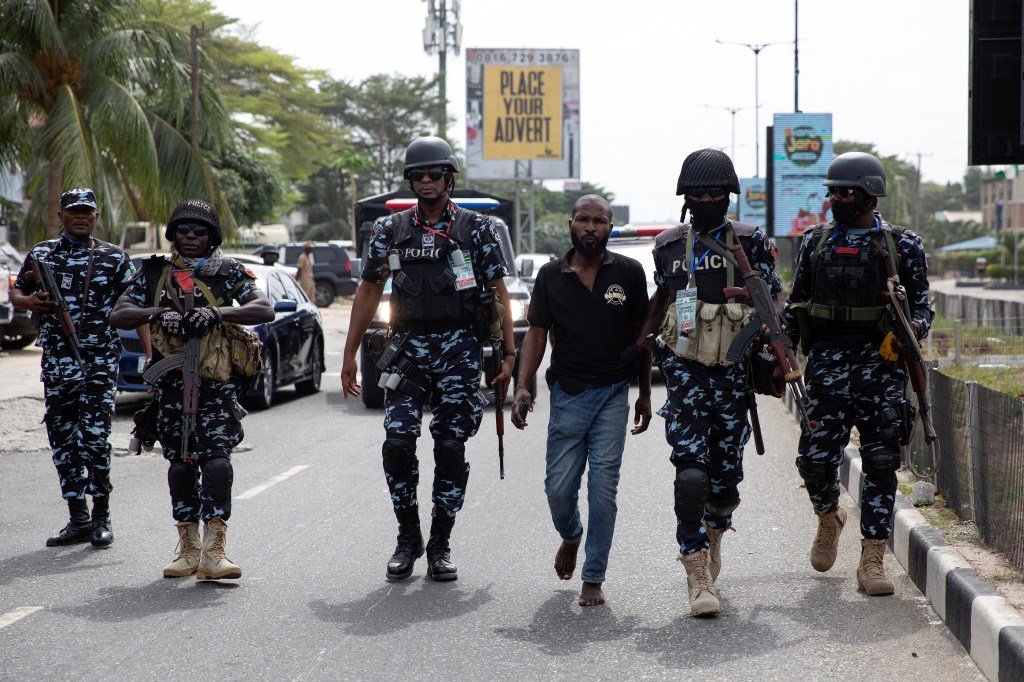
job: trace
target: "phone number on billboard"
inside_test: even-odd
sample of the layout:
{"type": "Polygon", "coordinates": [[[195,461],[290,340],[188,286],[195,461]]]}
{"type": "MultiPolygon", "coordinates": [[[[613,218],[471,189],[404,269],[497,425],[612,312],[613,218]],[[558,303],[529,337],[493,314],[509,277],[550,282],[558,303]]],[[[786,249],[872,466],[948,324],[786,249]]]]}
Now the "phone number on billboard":
{"type": "Polygon", "coordinates": [[[514,65],[549,64],[569,64],[578,62],[578,51],[521,51],[517,50],[499,51],[485,51],[481,50],[473,53],[470,58],[473,62],[485,64],[514,65]]]}

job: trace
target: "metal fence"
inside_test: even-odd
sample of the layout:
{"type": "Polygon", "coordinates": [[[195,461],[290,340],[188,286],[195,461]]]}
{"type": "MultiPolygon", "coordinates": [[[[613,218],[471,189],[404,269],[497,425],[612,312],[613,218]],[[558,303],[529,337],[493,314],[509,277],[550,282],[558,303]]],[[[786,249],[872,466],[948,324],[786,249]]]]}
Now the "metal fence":
{"type": "Polygon", "coordinates": [[[923,354],[926,360],[931,361],[941,367],[952,365],[1024,366],[1024,318],[1014,317],[988,317],[983,321],[960,318],[954,319],[936,317],[930,333],[923,343],[923,354]]]}
{"type": "MultiPolygon", "coordinates": [[[[973,382],[966,382],[946,376],[935,368],[929,371],[929,388],[939,446],[938,467],[934,482],[948,504],[961,518],[975,523],[984,541],[1001,552],[1019,569],[1024,570],[1024,401],[973,382]]],[[[918,468],[931,465],[919,427],[909,457],[918,468]]]]}

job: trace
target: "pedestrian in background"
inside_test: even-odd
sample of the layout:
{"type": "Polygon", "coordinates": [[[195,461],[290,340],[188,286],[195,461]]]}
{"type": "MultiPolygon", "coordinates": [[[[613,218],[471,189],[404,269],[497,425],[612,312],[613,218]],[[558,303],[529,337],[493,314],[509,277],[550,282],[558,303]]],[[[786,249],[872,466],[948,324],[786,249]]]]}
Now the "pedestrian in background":
{"type": "Polygon", "coordinates": [[[654,251],[656,289],[639,343],[647,333],[658,330],[664,347],[660,353],[660,367],[667,389],[667,401],[658,413],[665,418],[665,437],[672,449],[670,459],[675,468],[674,493],[679,557],[686,572],[691,615],[710,616],[720,613],[717,582],[722,567],[721,548],[724,533],[732,527],[732,514],[740,504],[739,485],[743,478],[743,449],[751,434],[748,412],[747,386],[749,354],[736,363],[726,357],[732,338],[750,319],[753,309],[745,303],[726,298],[722,289],[743,283],[734,260],[723,255],[730,246],[741,245],[752,268],[765,280],[773,297],[781,291],[781,283],[774,270],[774,246],[757,226],[726,219],[731,193],[739,194],[739,183],[730,157],[717,149],[701,149],[686,156],[678,178],[676,194],[685,196],[682,219],[689,213],[691,220],[657,236],[654,251]]]}
{"type": "Polygon", "coordinates": [[[811,433],[801,433],[796,464],[818,519],[818,529],[810,550],[810,563],[816,571],[827,572],[836,561],[839,537],[846,522],[846,511],[839,505],[840,485],[839,471],[852,427],[857,426],[864,477],[860,521],[862,551],[857,572],[858,587],[870,595],[891,595],[895,588],[882,569],[885,547],[891,531],[902,442],[913,425],[906,396],[906,372],[904,364],[883,356],[883,342],[894,323],[891,310],[879,300],[888,289],[887,259],[906,291],[914,330],[919,340],[928,333],[933,315],[928,302],[929,287],[926,257],[921,239],[912,231],[887,224],[877,211],[878,198],[886,196],[885,168],[877,158],[867,153],[851,152],[837,156],[829,166],[825,181],[834,219],[806,231],[801,243],[793,286],[785,311],[788,330],[808,356],[805,378],[809,400],[809,419],[818,425],[811,433]]]}
{"type": "Polygon", "coordinates": [[[634,344],[647,310],[646,276],[639,261],[606,250],[612,227],[612,210],[606,199],[596,195],[585,195],[573,205],[569,225],[572,247],[563,258],[544,264],[538,272],[531,298],[529,327],[521,349],[520,370],[512,418],[514,427],[526,429],[525,411],[534,409],[529,387],[544,356],[549,332],[554,350],[546,379],[552,395],[547,439],[545,491],[555,529],[562,538],[553,565],[560,580],[572,579],[584,530],[578,502],[583,471],[589,468],[587,486],[588,522],[579,606],[604,604],[603,588],[617,513],[617,490],[629,416],[629,381],[636,377],[640,391],[635,406],[633,435],[646,431],[651,419],[650,353],[634,344]]]}
{"type": "Polygon", "coordinates": [[[59,238],[38,243],[28,254],[10,295],[13,306],[39,316],[39,330],[36,345],[43,348],[41,379],[44,387],[45,421],[62,495],[67,503],[70,517],[67,526],[46,541],[46,546],[60,546],[89,541],[98,548],[112,544],[113,536],[110,516],[111,474],[111,448],[109,441],[121,347],[119,336],[107,319],[116,301],[127,286],[133,270],[129,257],[120,248],[91,236],[100,215],[95,193],[86,187],[62,193],[58,215],[63,231],[59,238]],[[48,263],[78,338],[62,333],[60,308],[33,273],[32,262],[48,263]],[[88,508],[87,495],[92,497],[92,512],[88,508]]]}
{"type": "MultiPolygon", "coordinates": [[[[481,341],[488,336],[493,314],[482,296],[484,288],[492,289],[505,312],[510,307],[503,278],[509,274],[492,223],[487,217],[456,205],[450,198],[459,165],[449,143],[437,137],[420,137],[406,148],[404,174],[418,200],[413,208],[379,219],[370,233],[367,256],[353,303],[341,375],[344,396],[359,396],[356,355],[382,297],[386,282],[391,277],[390,314],[391,335],[385,352],[394,355],[384,371],[392,379],[385,391],[383,467],[399,529],[396,548],[384,574],[388,581],[402,581],[412,574],[415,561],[427,551],[427,575],[436,581],[453,581],[459,576],[450,556],[450,538],[455,520],[464,503],[470,467],[465,455],[466,443],[478,430],[486,402],[479,389],[482,366],[481,341]],[[419,464],[416,451],[425,404],[429,403],[433,417],[429,426],[433,441],[434,473],[430,537],[424,549],[417,495],[419,464]]],[[[508,381],[516,358],[511,318],[507,311],[501,317],[504,358],[494,383],[508,381]]]]}
{"type": "Polygon", "coordinates": [[[243,570],[226,555],[227,522],[231,516],[233,469],[230,457],[232,449],[242,441],[241,410],[237,402],[238,393],[259,369],[246,359],[260,353],[259,345],[241,326],[273,321],[273,306],[255,284],[255,276],[240,263],[221,252],[222,232],[215,208],[205,201],[185,200],[174,209],[164,235],[172,244],[169,260],[159,255],[149,258],[118,301],[109,321],[120,329],[146,323],[150,326],[155,360],[181,353],[189,339],[199,339],[199,366],[200,382],[193,436],[187,440],[188,452],[183,452],[184,410],[184,377],[180,366],[155,379],[155,398],[159,409],[155,430],[169,464],[168,477],[172,511],[179,537],[176,558],[162,570],[164,577],[185,577],[196,573],[199,580],[240,578],[243,570]],[[186,293],[193,291],[193,309],[186,309],[186,293]],[[198,523],[204,523],[201,543],[198,523]]]}
{"type": "Polygon", "coordinates": [[[296,266],[298,270],[297,277],[299,283],[302,288],[311,302],[316,302],[316,286],[313,272],[313,268],[315,263],[313,254],[314,246],[312,242],[307,241],[303,245],[303,252],[297,257],[296,266]]]}

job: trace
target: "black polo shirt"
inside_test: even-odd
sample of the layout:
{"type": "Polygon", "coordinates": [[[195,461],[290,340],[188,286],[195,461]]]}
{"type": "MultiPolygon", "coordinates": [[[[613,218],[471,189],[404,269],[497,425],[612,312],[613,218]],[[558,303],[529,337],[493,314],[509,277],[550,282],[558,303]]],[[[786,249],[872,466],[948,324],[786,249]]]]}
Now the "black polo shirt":
{"type": "Polygon", "coordinates": [[[557,380],[563,389],[572,392],[613,384],[635,376],[635,364],[625,354],[635,343],[637,330],[646,316],[648,303],[646,281],[642,265],[634,259],[607,251],[596,276],[593,291],[588,291],[568,265],[573,248],[564,257],[543,265],[537,275],[531,298],[528,320],[530,325],[550,330],[552,343],[551,363],[546,376],[549,387],[557,380]]]}

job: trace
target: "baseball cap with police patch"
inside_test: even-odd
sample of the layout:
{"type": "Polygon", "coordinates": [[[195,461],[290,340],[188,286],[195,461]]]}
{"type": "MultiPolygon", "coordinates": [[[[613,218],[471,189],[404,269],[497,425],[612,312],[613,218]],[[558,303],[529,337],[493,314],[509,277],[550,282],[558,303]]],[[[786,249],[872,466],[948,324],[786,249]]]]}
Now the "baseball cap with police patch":
{"type": "Polygon", "coordinates": [[[62,211],[73,206],[88,206],[94,209],[98,209],[95,194],[90,188],[76,188],[63,193],[60,200],[60,206],[62,211]]]}

